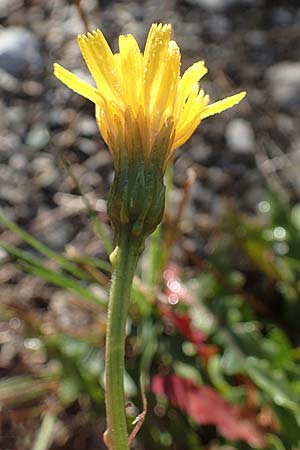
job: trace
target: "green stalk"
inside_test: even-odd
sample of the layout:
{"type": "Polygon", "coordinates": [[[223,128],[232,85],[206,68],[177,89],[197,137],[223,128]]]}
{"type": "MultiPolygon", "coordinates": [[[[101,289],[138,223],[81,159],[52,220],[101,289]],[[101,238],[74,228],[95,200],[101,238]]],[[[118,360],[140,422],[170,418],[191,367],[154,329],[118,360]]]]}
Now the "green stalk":
{"type": "Polygon", "coordinates": [[[113,264],[114,268],[110,293],[107,324],[106,351],[105,362],[106,366],[105,370],[106,384],[106,404],[107,430],[105,434],[105,440],[110,450],[129,450],[125,405],[124,382],[124,362],[126,330],[126,322],[133,278],[142,245],[141,239],[133,236],[129,227],[123,227],[120,233],[118,247],[113,264]]]}

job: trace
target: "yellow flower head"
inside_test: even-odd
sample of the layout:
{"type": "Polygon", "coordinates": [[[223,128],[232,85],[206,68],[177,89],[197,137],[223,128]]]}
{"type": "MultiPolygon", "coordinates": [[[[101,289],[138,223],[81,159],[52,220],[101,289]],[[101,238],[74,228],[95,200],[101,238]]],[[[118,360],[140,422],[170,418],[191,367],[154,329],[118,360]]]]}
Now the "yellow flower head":
{"type": "Polygon", "coordinates": [[[113,156],[115,168],[119,169],[121,153],[126,153],[130,159],[138,152],[142,152],[142,157],[145,162],[150,158],[153,152],[158,152],[164,169],[176,149],[188,140],[203,119],[232,107],[243,99],[245,91],[209,105],[209,98],[198,85],[199,80],[208,72],[204,61],[197,62],[187,69],[181,78],[180,73],[180,51],[175,41],[171,40],[171,25],[153,24],[149,32],[143,55],[135,39],[131,34],[119,36],[119,53],[113,54],[100,29],[78,37],[79,46],[86,63],[96,83],[96,88],[90,85],[59,65],[54,65],[56,77],[73,90],[96,104],[96,119],[101,133],[113,156]]]}
{"type": "Polygon", "coordinates": [[[181,77],[180,72],[180,51],[175,41],[171,40],[171,25],[153,24],[147,38],[144,53],[141,52],[135,39],[131,34],[119,36],[119,53],[113,54],[100,29],[78,37],[79,46],[88,68],[94,79],[96,87],[90,85],[59,65],[54,65],[54,75],[71,89],[95,103],[96,107],[96,120],[103,138],[109,147],[115,165],[115,178],[110,194],[108,205],[108,212],[117,233],[124,224],[130,224],[136,234],[145,236],[153,231],[162,218],[164,206],[164,191],[163,176],[168,163],[177,148],[186,142],[203,119],[232,107],[243,99],[245,91],[209,105],[209,98],[199,86],[198,82],[207,72],[204,61],[199,61],[188,68],[181,77]]]}

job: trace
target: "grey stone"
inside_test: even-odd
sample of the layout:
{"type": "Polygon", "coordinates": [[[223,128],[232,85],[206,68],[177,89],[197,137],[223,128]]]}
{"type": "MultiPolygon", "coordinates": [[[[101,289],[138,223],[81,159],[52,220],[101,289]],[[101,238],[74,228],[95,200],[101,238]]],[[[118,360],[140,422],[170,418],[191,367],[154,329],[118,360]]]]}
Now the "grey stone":
{"type": "Polygon", "coordinates": [[[217,12],[222,11],[224,11],[229,8],[233,6],[245,6],[253,4],[257,1],[255,0],[189,0],[187,1],[191,4],[197,5],[209,11],[217,12]]]}
{"type": "MultiPolygon", "coordinates": [[[[15,77],[8,73],[0,67],[0,88],[2,90],[5,92],[12,94],[18,94],[21,88],[21,84],[20,81],[15,78],[15,77]]],[[[0,56],[0,65],[1,67],[1,54],[0,56]]],[[[0,45],[1,47],[1,42],[0,45]]]]}
{"type": "Polygon", "coordinates": [[[27,135],[25,143],[32,149],[37,150],[41,150],[45,148],[49,141],[50,137],[49,131],[45,125],[41,123],[36,123],[30,130],[27,135]]]}
{"type": "Polygon", "coordinates": [[[59,177],[59,173],[51,155],[44,154],[37,157],[32,161],[31,165],[34,175],[33,179],[35,183],[39,186],[43,187],[47,187],[53,185],[58,181],[59,177]]]}
{"type": "Polygon", "coordinates": [[[190,191],[190,198],[196,208],[201,207],[208,207],[210,208],[214,200],[214,195],[212,191],[206,187],[204,187],[202,182],[197,180],[193,185],[190,191]]]}
{"type": "Polygon", "coordinates": [[[31,189],[32,187],[30,182],[21,171],[14,169],[6,164],[0,164],[0,178],[1,182],[0,187],[0,198],[9,202],[14,205],[22,204],[28,202],[31,195],[31,189]]]}
{"type": "Polygon", "coordinates": [[[96,139],[80,138],[79,138],[77,142],[78,142],[78,147],[81,151],[87,155],[92,155],[96,153],[99,148],[99,143],[96,139]]]}
{"type": "Polygon", "coordinates": [[[98,127],[94,118],[90,117],[81,117],[78,122],[78,126],[77,130],[79,135],[85,137],[93,137],[99,134],[99,132],[98,127]]]}
{"type": "Polygon", "coordinates": [[[267,81],[269,85],[268,87],[272,98],[279,107],[291,110],[298,109],[300,105],[300,62],[291,62],[287,61],[275,64],[268,69],[266,75],[267,81]]]}
{"type": "Polygon", "coordinates": [[[255,185],[257,186],[252,186],[248,189],[247,190],[247,196],[244,197],[243,202],[243,206],[247,205],[248,206],[253,209],[255,209],[260,201],[264,198],[265,189],[264,186],[255,185]]]}
{"type": "Polygon", "coordinates": [[[86,160],[84,164],[87,169],[90,170],[95,170],[100,171],[102,170],[106,172],[112,167],[113,161],[112,163],[112,158],[109,152],[109,151],[102,149],[104,150],[100,150],[95,154],[91,156],[86,160]]]}
{"type": "Polygon", "coordinates": [[[190,143],[189,155],[191,156],[193,162],[200,164],[206,163],[211,158],[212,154],[212,150],[210,146],[205,143],[200,135],[195,134],[197,135],[192,136],[190,143]]]}
{"type": "Polygon", "coordinates": [[[60,250],[71,240],[73,233],[73,228],[71,224],[67,221],[59,221],[58,223],[52,224],[42,231],[37,234],[38,239],[42,240],[45,244],[52,248],[54,251],[60,250]]]}
{"type": "Polygon", "coordinates": [[[253,151],[255,146],[255,139],[254,132],[250,123],[245,120],[240,118],[236,118],[231,120],[227,125],[225,132],[225,136],[226,142],[228,146],[233,152],[241,154],[246,154],[253,151]]]}
{"type": "Polygon", "coordinates": [[[202,7],[207,10],[212,11],[219,11],[224,9],[230,0],[188,0],[188,3],[196,5],[202,7]]]}
{"type": "Polygon", "coordinates": [[[22,89],[24,93],[25,94],[33,97],[37,97],[40,96],[43,92],[44,88],[42,84],[36,81],[32,80],[27,80],[22,83],[22,89]]]}
{"type": "Polygon", "coordinates": [[[12,27],[0,30],[0,68],[13,76],[18,77],[23,79],[35,74],[41,74],[44,66],[40,51],[37,37],[30,31],[21,27],[12,27]]]}
{"type": "Polygon", "coordinates": [[[21,7],[23,2],[20,0],[0,0],[0,18],[4,18],[9,16],[14,10],[21,7]]]}
{"type": "Polygon", "coordinates": [[[0,149],[0,162],[7,161],[10,156],[15,153],[19,151],[21,146],[21,142],[20,137],[15,134],[9,133],[7,134],[4,132],[1,138],[0,149]]]}
{"type": "Polygon", "coordinates": [[[26,157],[26,154],[24,154],[17,152],[10,157],[9,162],[10,167],[18,171],[25,171],[28,163],[28,161],[26,157]]]}
{"type": "Polygon", "coordinates": [[[274,8],[271,14],[272,25],[279,26],[283,27],[291,25],[293,23],[294,17],[292,13],[286,8],[282,7],[277,7],[279,8],[274,8]]]}
{"type": "Polygon", "coordinates": [[[213,167],[208,169],[208,172],[209,186],[214,192],[218,192],[222,193],[225,188],[229,185],[230,181],[230,177],[221,169],[217,167],[213,167]]]}

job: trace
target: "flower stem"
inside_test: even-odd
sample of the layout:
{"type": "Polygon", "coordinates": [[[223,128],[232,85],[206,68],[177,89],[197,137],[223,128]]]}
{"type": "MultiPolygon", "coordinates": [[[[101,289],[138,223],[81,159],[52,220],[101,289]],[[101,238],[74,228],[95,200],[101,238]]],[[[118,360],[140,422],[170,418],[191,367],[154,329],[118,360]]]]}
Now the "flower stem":
{"type": "Polygon", "coordinates": [[[124,363],[126,328],[126,322],[133,278],[142,245],[142,241],[131,234],[131,227],[123,227],[120,232],[116,254],[113,263],[114,268],[110,293],[108,313],[105,362],[106,366],[105,370],[106,384],[106,405],[107,427],[105,435],[105,440],[110,450],[129,450],[126,419],[124,385],[124,363]]]}

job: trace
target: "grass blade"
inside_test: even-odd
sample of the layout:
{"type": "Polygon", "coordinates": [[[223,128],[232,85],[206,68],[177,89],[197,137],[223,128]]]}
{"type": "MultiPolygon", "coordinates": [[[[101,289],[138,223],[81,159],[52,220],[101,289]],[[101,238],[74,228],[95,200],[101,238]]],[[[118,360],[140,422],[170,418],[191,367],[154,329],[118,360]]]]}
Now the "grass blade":
{"type": "Polygon", "coordinates": [[[42,264],[40,260],[30,255],[26,252],[6,243],[0,242],[0,247],[4,249],[5,251],[19,260],[24,270],[49,282],[57,286],[68,290],[78,295],[82,298],[102,306],[106,306],[106,302],[97,297],[93,292],[76,280],[66,275],[48,268],[42,264]]]}
{"type": "Polygon", "coordinates": [[[53,413],[49,412],[48,412],[44,415],[41,426],[37,434],[34,445],[33,444],[32,450],[45,450],[49,449],[53,441],[55,436],[54,431],[54,429],[56,421],[56,417],[53,413]]]}
{"type": "Polygon", "coordinates": [[[6,227],[18,236],[24,241],[31,247],[40,253],[59,264],[62,267],[73,275],[81,279],[89,279],[88,275],[82,270],[72,263],[65,257],[53,251],[46,246],[24,230],[15,223],[0,213],[0,223],[6,227]]]}

